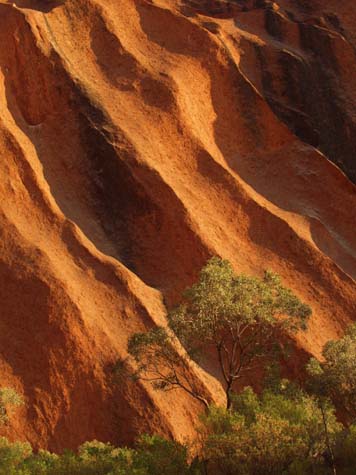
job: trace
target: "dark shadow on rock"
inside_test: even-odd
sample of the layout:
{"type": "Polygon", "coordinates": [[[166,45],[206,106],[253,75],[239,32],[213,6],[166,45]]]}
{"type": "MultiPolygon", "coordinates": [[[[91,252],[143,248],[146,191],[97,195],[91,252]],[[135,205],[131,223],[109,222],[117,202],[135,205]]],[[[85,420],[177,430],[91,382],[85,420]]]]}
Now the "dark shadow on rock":
{"type": "Polygon", "coordinates": [[[343,243],[339,241],[339,236],[333,236],[331,232],[324,226],[322,222],[316,219],[311,219],[311,224],[310,229],[313,240],[317,246],[324,254],[328,256],[345,272],[352,278],[356,280],[356,256],[353,249],[347,249],[343,243]]]}
{"type": "Polygon", "coordinates": [[[24,9],[29,9],[34,10],[45,13],[48,13],[65,3],[65,0],[14,0],[12,3],[19,8],[24,9]]]}
{"type": "MultiPolygon", "coordinates": [[[[8,107],[17,125],[32,142],[43,168],[43,173],[54,199],[66,218],[74,222],[99,251],[120,261],[149,285],[160,289],[168,300],[191,280],[192,261],[196,261],[194,268],[200,268],[208,258],[206,249],[186,218],[186,210],[175,193],[155,169],[138,160],[135,148],[119,127],[112,123],[96,99],[68,76],[55,54],[49,62],[26,35],[26,47],[2,61],[9,72],[5,75],[5,85],[8,107]],[[37,78],[33,85],[27,83],[30,77],[37,78]],[[27,82],[20,81],[25,73],[27,82]],[[191,256],[192,248],[196,253],[191,256]]],[[[142,98],[148,103],[153,101],[151,88],[162,85],[154,81],[142,81],[142,87],[147,89],[142,98]]]]}
{"type": "MultiPolygon", "coordinates": [[[[268,33],[279,41],[277,46],[271,41],[262,46],[256,44],[254,49],[262,81],[262,93],[277,117],[287,125],[291,131],[303,141],[319,149],[342,170],[355,183],[356,177],[355,151],[356,147],[356,123],[352,116],[351,103],[345,94],[343,85],[339,79],[341,73],[339,63],[335,51],[337,41],[341,41],[338,27],[333,32],[315,23],[288,20],[268,7],[265,12],[265,26],[268,33]],[[289,48],[287,40],[284,48],[284,38],[283,31],[288,29],[293,24],[299,31],[302,55],[296,54],[293,48],[289,48]],[[276,82],[276,65],[282,79],[276,82]],[[271,62],[270,53],[275,57],[275,61],[271,62]]],[[[333,24],[338,25],[338,18],[332,17],[333,24]]]]}
{"type": "MultiPolygon", "coordinates": [[[[304,171],[289,167],[296,175],[296,190],[292,188],[287,175],[280,176],[283,171],[283,162],[274,168],[274,153],[265,151],[265,117],[260,116],[264,109],[263,104],[266,97],[261,97],[241,72],[231,56],[228,70],[213,66],[206,66],[210,75],[212,103],[216,114],[216,119],[214,124],[215,140],[229,166],[247,183],[255,190],[282,209],[308,217],[308,206],[314,206],[313,198],[309,204],[303,198],[300,187],[305,186],[305,181],[313,178],[303,175],[304,171]],[[241,152],[240,142],[252,142],[250,157],[241,152]],[[252,156],[256,150],[256,159],[252,156]],[[298,173],[303,174],[300,179],[298,173]]],[[[269,212],[251,201],[243,202],[243,198],[232,178],[207,152],[203,151],[197,155],[198,169],[202,175],[221,185],[231,193],[236,203],[242,203],[245,213],[252,217],[249,231],[252,240],[295,264],[295,252],[301,252],[305,244],[285,221],[269,212]],[[275,229],[279,229],[278,238],[275,229]]],[[[276,126],[279,125],[278,117],[283,114],[287,115],[283,121],[290,120],[293,125],[294,133],[302,135],[304,139],[316,146],[319,142],[319,134],[312,119],[308,122],[309,115],[296,107],[290,107],[277,112],[275,103],[276,126]]],[[[186,39],[170,35],[178,40],[172,44],[166,41],[164,32],[156,30],[147,19],[155,14],[151,10],[152,6],[140,8],[141,26],[151,40],[177,54],[182,54],[185,50],[186,39]]],[[[296,66],[302,77],[298,76],[292,80],[291,102],[303,101],[303,93],[311,97],[312,92],[305,91],[309,85],[308,79],[315,83],[316,77],[303,76],[303,70],[309,71],[309,64],[302,62],[296,66]]],[[[272,73],[265,64],[262,73],[270,102],[275,92],[271,87],[272,73]]],[[[198,60],[204,61],[206,51],[202,49],[195,51],[198,60]]],[[[320,246],[320,250],[327,253],[328,249],[318,240],[316,244],[320,246]]],[[[285,69],[291,68],[288,77],[290,78],[294,71],[289,62],[285,69]]],[[[285,148],[285,153],[292,152],[287,147],[293,147],[293,142],[285,148]]],[[[337,258],[336,263],[343,267],[343,261],[337,258]]],[[[276,34],[280,35],[282,31],[279,24],[276,34]]],[[[318,177],[318,168],[312,170],[318,177]]],[[[189,47],[194,50],[193,39],[189,47]]],[[[178,29],[180,20],[174,25],[178,29]]],[[[304,258],[301,271],[306,262],[304,258]]],[[[200,33],[196,33],[196,42],[200,33]]],[[[311,153],[311,148],[304,153],[311,153]]],[[[345,272],[350,271],[347,265],[345,272]]],[[[330,255],[331,259],[338,256],[330,255]]],[[[322,178],[317,182],[322,184],[322,178]]],[[[334,223],[327,223],[332,227],[334,223]]]]}

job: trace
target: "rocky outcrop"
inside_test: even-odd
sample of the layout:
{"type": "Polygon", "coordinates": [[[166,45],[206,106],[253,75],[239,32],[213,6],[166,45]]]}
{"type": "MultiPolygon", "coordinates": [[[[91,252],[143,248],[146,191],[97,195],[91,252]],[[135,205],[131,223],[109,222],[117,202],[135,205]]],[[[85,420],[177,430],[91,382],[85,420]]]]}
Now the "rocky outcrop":
{"type": "MultiPolygon", "coordinates": [[[[267,267],[279,273],[287,285],[312,306],[314,314],[308,332],[295,340],[300,350],[318,355],[324,342],[339,335],[356,315],[355,300],[356,251],[355,242],[354,130],[355,81],[351,80],[355,61],[355,33],[352,29],[352,1],[311,4],[306,8],[301,1],[219,3],[130,0],[66,0],[65,4],[19,0],[16,4],[0,3],[0,198],[1,381],[23,393],[27,405],[12,418],[4,433],[10,437],[27,439],[36,446],[59,450],[94,438],[129,444],[141,431],[154,431],[180,439],[192,436],[201,406],[183,393],[163,393],[128,379],[119,385],[113,384],[111,367],[126,354],[126,339],[133,333],[164,321],[165,306],[174,304],[183,288],[191,283],[206,260],[215,253],[230,260],[238,271],[259,274],[267,267]]],[[[218,382],[207,372],[192,367],[192,375],[217,402],[222,398],[218,382]]]]}

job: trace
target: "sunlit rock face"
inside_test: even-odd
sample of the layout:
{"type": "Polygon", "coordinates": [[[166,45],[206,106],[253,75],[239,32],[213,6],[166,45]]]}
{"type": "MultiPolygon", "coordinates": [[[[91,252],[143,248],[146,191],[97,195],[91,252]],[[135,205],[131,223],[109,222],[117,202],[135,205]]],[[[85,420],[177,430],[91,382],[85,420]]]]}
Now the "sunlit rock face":
{"type": "MultiPolygon", "coordinates": [[[[34,446],[60,450],[94,438],[129,444],[139,432],[156,432],[179,439],[193,436],[201,406],[182,392],[155,392],[149,384],[126,379],[118,385],[112,381],[112,364],[126,356],[126,341],[131,334],[165,322],[165,305],[172,306],[209,257],[216,254],[230,260],[237,271],[261,275],[266,267],[282,275],[283,281],[314,309],[308,332],[296,337],[297,355],[318,354],[325,341],[338,336],[355,316],[356,234],[356,164],[356,82],[355,78],[356,14],[353,0],[304,1],[300,0],[221,2],[217,1],[69,0],[63,2],[19,1],[15,3],[0,2],[0,294],[0,365],[1,385],[13,386],[25,396],[26,406],[16,413],[2,432],[11,438],[28,439],[34,446]]],[[[206,373],[192,367],[192,375],[216,403],[223,397],[211,365],[206,373]]]]}

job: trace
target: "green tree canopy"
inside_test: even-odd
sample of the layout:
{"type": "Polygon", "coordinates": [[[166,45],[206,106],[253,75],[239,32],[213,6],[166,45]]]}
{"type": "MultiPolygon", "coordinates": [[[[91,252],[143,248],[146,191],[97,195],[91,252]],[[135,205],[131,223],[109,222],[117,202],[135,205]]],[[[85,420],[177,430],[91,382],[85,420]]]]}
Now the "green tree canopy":
{"type": "Polygon", "coordinates": [[[171,333],[162,328],[152,330],[145,334],[136,334],[130,339],[128,349],[139,365],[139,373],[163,389],[180,387],[196,397],[202,399],[197,388],[192,386],[187,369],[189,358],[197,362],[203,353],[211,349],[215,351],[218,359],[227,397],[227,407],[231,405],[230,393],[234,383],[247,371],[254,369],[261,358],[265,359],[272,354],[282,334],[305,329],[311,310],[309,306],[301,302],[291,290],[283,286],[279,277],[271,272],[266,271],[263,278],[235,274],[232,267],[228,261],[213,257],[200,272],[199,281],[184,293],[182,303],[168,314],[169,326],[187,352],[187,357],[177,356],[173,348],[171,333]],[[184,367],[184,372],[176,372],[179,365],[184,367]]]}
{"type": "Polygon", "coordinates": [[[310,359],[307,369],[309,374],[312,391],[320,396],[331,397],[337,405],[343,408],[347,413],[351,421],[354,421],[356,417],[356,324],[352,324],[348,329],[345,334],[341,339],[334,341],[329,341],[324,347],[322,353],[323,359],[322,363],[314,358],[310,359]]]}

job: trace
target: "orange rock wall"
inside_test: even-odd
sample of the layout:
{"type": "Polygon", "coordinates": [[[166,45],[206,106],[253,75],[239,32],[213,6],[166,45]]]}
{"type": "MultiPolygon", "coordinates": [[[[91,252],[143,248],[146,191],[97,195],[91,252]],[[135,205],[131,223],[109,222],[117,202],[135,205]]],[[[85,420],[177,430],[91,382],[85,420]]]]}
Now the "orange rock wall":
{"type": "MultiPolygon", "coordinates": [[[[355,123],[356,82],[355,77],[356,15],[352,0],[310,2],[283,0],[276,2],[176,2],[172,0],[68,0],[64,3],[19,0],[16,4],[0,2],[0,350],[0,385],[11,385],[24,395],[27,405],[14,415],[3,434],[30,441],[34,446],[60,450],[94,438],[129,444],[141,431],[153,431],[180,439],[192,436],[201,406],[183,393],[160,393],[143,383],[112,385],[110,368],[117,359],[126,356],[126,339],[133,333],[164,321],[164,303],[171,306],[211,254],[230,259],[237,271],[258,274],[268,267],[281,275],[285,283],[314,308],[309,331],[296,339],[301,350],[317,355],[326,341],[341,335],[346,325],[356,317],[356,262],[355,123]]],[[[218,382],[195,367],[192,372],[218,402],[222,397],[218,382]]]]}

